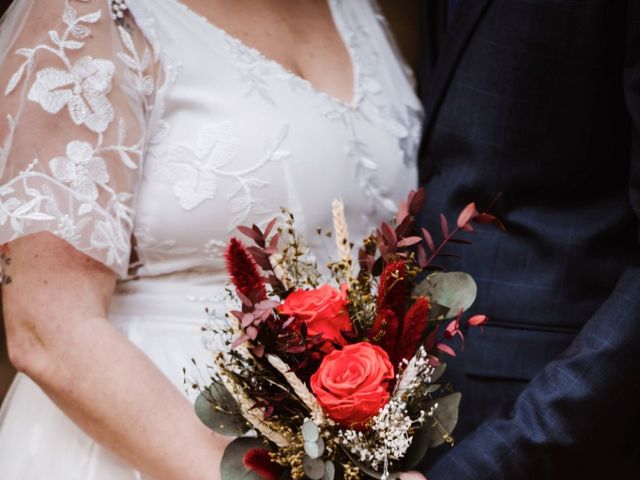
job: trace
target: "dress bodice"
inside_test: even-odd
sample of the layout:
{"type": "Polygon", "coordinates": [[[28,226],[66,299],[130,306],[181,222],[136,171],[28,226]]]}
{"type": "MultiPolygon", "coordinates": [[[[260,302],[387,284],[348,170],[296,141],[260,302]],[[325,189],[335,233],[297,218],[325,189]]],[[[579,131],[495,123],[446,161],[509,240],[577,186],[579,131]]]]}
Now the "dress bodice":
{"type": "Polygon", "coordinates": [[[363,238],[381,220],[391,218],[398,202],[416,183],[415,156],[421,132],[422,107],[413,90],[409,73],[397,53],[373,0],[327,0],[337,30],[349,54],[354,81],[351,101],[342,101],[315,88],[312,84],[216,26],[177,0],[107,0],[84,2],[65,0],[44,4],[30,0],[16,0],[0,33],[1,80],[4,89],[0,112],[8,121],[0,124],[0,239],[2,243],[33,233],[49,231],[111,268],[123,279],[157,276],[192,270],[223,271],[222,251],[238,224],[265,224],[284,207],[291,211],[321,265],[327,258],[318,231],[330,227],[330,201],[342,198],[353,239],[363,238]]]}
{"type": "Polygon", "coordinates": [[[168,83],[157,100],[163,109],[150,133],[142,177],[138,190],[134,232],[140,264],[136,274],[146,276],[202,267],[223,269],[222,250],[238,225],[265,224],[285,207],[294,214],[298,226],[320,258],[324,251],[317,230],[329,227],[331,218],[330,204],[334,198],[343,198],[354,238],[360,238],[380,220],[394,215],[396,204],[416,182],[415,155],[421,128],[421,111],[405,69],[387,39],[383,23],[369,0],[329,0],[333,18],[350,56],[354,75],[353,98],[347,103],[315,89],[313,85],[211,23],[176,0],[154,2],[152,15],[145,7],[149,2],[137,0],[129,2],[134,13],[153,20],[139,24],[152,26],[160,33],[168,83]]]}

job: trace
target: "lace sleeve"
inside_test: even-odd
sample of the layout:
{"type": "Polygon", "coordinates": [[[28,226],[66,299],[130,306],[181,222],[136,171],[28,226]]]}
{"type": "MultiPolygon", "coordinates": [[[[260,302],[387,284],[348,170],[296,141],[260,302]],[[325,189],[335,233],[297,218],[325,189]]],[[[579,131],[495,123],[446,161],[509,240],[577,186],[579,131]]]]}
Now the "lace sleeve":
{"type": "Polygon", "coordinates": [[[154,55],[128,14],[124,0],[16,0],[0,27],[0,180],[0,244],[37,232],[48,231],[67,241],[77,249],[107,265],[121,277],[126,275],[130,252],[135,191],[141,171],[146,119],[154,94],[154,55]]]}

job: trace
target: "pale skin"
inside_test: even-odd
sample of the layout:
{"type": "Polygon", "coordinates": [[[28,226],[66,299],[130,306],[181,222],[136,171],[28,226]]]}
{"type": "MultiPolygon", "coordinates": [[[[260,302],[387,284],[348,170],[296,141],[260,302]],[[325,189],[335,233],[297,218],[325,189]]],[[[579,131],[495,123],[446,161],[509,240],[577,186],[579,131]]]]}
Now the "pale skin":
{"type": "MultiPolygon", "coordinates": [[[[4,272],[10,279],[2,288],[4,315],[10,358],[16,368],[32,378],[67,415],[97,441],[121,457],[135,468],[159,480],[215,480],[220,478],[220,463],[224,449],[231,439],[215,434],[201,424],[194,414],[191,403],[169,381],[142,352],[108,322],[108,308],[116,282],[116,275],[102,264],[77,251],[64,241],[48,233],[38,233],[11,242],[3,247],[4,272]]],[[[317,89],[348,102],[353,95],[353,74],[348,53],[335,27],[326,0],[188,0],[183,3],[233,35],[312,83],[317,89]]]]}

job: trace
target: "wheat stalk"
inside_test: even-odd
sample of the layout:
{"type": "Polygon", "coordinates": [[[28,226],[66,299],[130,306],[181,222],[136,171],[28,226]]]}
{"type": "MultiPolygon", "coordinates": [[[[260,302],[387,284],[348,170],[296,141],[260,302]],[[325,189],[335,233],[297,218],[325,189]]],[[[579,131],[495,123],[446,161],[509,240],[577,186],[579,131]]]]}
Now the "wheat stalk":
{"type": "Polygon", "coordinates": [[[216,356],[216,363],[218,367],[221,380],[225,387],[237,402],[244,417],[250,424],[266,438],[281,448],[287,447],[289,443],[285,437],[270,426],[264,419],[264,411],[254,405],[254,404],[241,387],[235,383],[225,368],[224,363],[223,355],[216,356]]]}
{"type": "Polygon", "coordinates": [[[270,364],[279,372],[280,372],[292,388],[294,392],[311,412],[311,415],[316,424],[322,424],[324,417],[322,410],[313,394],[308,389],[306,385],[292,372],[287,364],[278,357],[274,355],[267,355],[267,358],[270,364]]]}
{"type": "Polygon", "coordinates": [[[423,347],[421,347],[408,363],[401,376],[396,386],[394,396],[399,399],[402,395],[416,387],[416,382],[420,381],[420,377],[422,377],[430,367],[426,359],[427,355],[423,347]]]}
{"type": "Polygon", "coordinates": [[[338,252],[341,261],[352,263],[351,246],[349,241],[348,226],[345,215],[343,202],[339,200],[333,200],[332,205],[332,213],[333,225],[338,252]]]}

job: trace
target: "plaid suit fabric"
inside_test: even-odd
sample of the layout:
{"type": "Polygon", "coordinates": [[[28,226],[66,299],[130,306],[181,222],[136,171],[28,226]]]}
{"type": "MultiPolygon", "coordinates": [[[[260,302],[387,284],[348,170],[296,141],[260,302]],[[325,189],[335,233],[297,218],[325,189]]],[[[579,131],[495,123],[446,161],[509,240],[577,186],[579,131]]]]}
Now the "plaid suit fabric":
{"type": "Polygon", "coordinates": [[[474,309],[492,317],[484,332],[469,331],[465,353],[449,362],[449,379],[464,393],[457,439],[469,437],[444,455],[436,467],[426,470],[432,479],[479,479],[566,478],[567,471],[591,478],[617,467],[625,473],[638,442],[632,432],[639,427],[640,394],[635,366],[640,366],[640,268],[638,264],[638,216],[640,209],[640,156],[637,135],[640,124],[640,10],[638,2],[601,0],[463,0],[450,24],[437,60],[425,58],[431,78],[421,78],[428,117],[420,173],[429,198],[421,223],[433,232],[438,231],[437,214],[442,211],[452,219],[469,200],[486,206],[501,192],[497,213],[507,225],[507,234],[482,227],[470,248],[452,250],[463,258],[444,262],[447,268],[470,272],[478,282],[479,296],[474,309]],[[453,51],[458,55],[447,77],[437,71],[453,51]]]}

